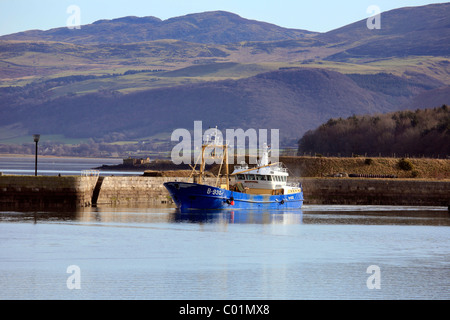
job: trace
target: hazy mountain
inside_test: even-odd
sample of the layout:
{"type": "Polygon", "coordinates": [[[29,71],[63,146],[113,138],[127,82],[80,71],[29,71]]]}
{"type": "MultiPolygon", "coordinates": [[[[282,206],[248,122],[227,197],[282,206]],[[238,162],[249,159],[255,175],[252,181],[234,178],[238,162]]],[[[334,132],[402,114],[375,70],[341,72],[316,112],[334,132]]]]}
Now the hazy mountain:
{"type": "Polygon", "coordinates": [[[304,132],[333,117],[389,111],[407,101],[415,91],[422,91],[438,86],[403,79],[390,75],[369,75],[362,77],[348,76],[337,72],[320,69],[300,68],[266,73],[244,79],[209,82],[199,84],[149,90],[127,94],[102,92],[80,96],[69,96],[36,104],[29,103],[19,106],[3,107],[0,116],[0,125],[18,123],[32,131],[38,131],[44,134],[59,133],[71,137],[84,137],[105,138],[114,133],[122,133],[123,140],[151,136],[160,132],[170,132],[177,128],[192,129],[195,120],[202,120],[205,126],[217,126],[224,128],[280,129],[280,135],[285,139],[301,136],[304,132]],[[389,80],[388,88],[384,90],[373,84],[389,80]]]}
{"type": "Polygon", "coordinates": [[[367,24],[367,19],[362,20],[317,36],[317,38],[328,43],[334,43],[345,50],[329,57],[328,59],[343,61],[352,58],[370,57],[375,58],[383,58],[395,56],[400,57],[415,55],[446,56],[450,55],[450,3],[442,3],[416,7],[409,7],[397,9],[381,13],[380,18],[380,29],[368,29],[367,24]]]}
{"type": "Polygon", "coordinates": [[[223,11],[214,11],[187,15],[164,20],[153,17],[126,17],[109,20],[100,20],[88,25],[84,25],[79,29],[70,29],[66,27],[57,28],[45,31],[34,30],[17,33],[0,37],[0,40],[38,40],[68,42],[77,44],[110,43],[128,43],[150,41],[164,39],[173,39],[199,43],[213,43],[217,44],[234,43],[242,41],[269,41],[295,39],[316,34],[305,30],[286,29],[269,23],[245,19],[235,14],[223,11]]]}
{"type": "Polygon", "coordinates": [[[227,12],[218,11],[187,15],[162,21],[154,17],[127,17],[110,20],[101,20],[74,31],[64,27],[45,31],[29,31],[0,37],[0,131],[12,137],[37,132],[75,137],[89,137],[113,141],[145,138],[177,128],[191,128],[194,120],[203,120],[205,125],[223,128],[278,128],[283,138],[295,141],[305,132],[332,118],[418,108],[434,107],[450,103],[450,65],[449,32],[450,3],[404,8],[381,13],[381,30],[368,30],[365,20],[322,34],[282,28],[262,22],[248,20],[227,12]]]}

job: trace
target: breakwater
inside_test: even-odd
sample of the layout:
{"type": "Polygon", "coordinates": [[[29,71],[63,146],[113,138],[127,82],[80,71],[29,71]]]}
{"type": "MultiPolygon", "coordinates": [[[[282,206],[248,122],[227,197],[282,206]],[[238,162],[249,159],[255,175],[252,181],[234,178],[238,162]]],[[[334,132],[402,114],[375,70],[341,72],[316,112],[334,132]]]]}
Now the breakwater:
{"type": "Polygon", "coordinates": [[[299,180],[302,182],[304,192],[305,204],[330,204],[353,205],[388,205],[421,206],[446,206],[450,205],[450,181],[442,181],[406,179],[342,178],[304,178],[299,180]]]}
{"type": "MultiPolygon", "coordinates": [[[[170,177],[157,177],[136,176],[132,177],[99,177],[104,179],[96,185],[100,185],[97,199],[93,202],[98,205],[104,204],[113,205],[130,205],[142,203],[151,205],[166,204],[172,203],[171,197],[163,185],[163,183],[176,180],[182,182],[192,182],[192,178],[186,177],[180,177],[176,178],[170,177]]],[[[204,183],[211,184],[215,184],[215,178],[206,178],[204,183]]]]}
{"type": "Polygon", "coordinates": [[[47,208],[84,207],[91,206],[93,191],[97,182],[98,177],[91,176],[14,176],[1,175],[0,178],[0,208],[5,209],[24,209],[47,208]]]}
{"type": "MultiPolygon", "coordinates": [[[[65,176],[61,177],[53,176],[0,176],[0,209],[82,207],[98,205],[149,205],[172,204],[171,198],[162,184],[167,181],[192,181],[186,177],[175,178],[171,177],[119,176],[98,177],[94,176],[65,176]]],[[[304,192],[305,204],[335,204],[358,205],[398,205],[421,206],[450,206],[450,181],[410,179],[318,178],[292,178],[291,181],[301,181],[304,192]]],[[[206,183],[215,184],[215,178],[207,178],[206,183]]]]}

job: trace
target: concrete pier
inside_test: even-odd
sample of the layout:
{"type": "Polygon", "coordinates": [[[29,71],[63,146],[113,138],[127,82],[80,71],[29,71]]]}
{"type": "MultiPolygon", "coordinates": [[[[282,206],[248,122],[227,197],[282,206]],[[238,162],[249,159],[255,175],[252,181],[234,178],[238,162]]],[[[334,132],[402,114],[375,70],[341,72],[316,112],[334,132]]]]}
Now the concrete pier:
{"type": "MultiPolygon", "coordinates": [[[[167,181],[192,181],[188,178],[129,176],[110,176],[106,177],[86,176],[12,176],[2,175],[0,179],[0,209],[4,210],[79,207],[98,205],[146,205],[151,206],[172,203],[171,198],[162,184],[167,181]]],[[[305,204],[335,204],[358,205],[397,205],[420,206],[450,206],[450,181],[446,180],[394,179],[332,178],[291,178],[290,181],[301,181],[304,192],[305,204]]],[[[206,184],[215,184],[215,178],[207,178],[206,184]]]]}

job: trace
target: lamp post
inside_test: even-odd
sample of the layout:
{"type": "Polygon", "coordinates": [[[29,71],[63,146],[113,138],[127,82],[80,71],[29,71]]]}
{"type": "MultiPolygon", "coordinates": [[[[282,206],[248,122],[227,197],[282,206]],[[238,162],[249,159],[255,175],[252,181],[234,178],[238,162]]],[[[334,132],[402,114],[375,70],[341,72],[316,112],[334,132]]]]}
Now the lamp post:
{"type": "Polygon", "coordinates": [[[33,134],[33,138],[36,145],[35,150],[35,176],[37,176],[37,167],[38,151],[38,144],[40,137],[40,135],[38,134],[33,134]]]}

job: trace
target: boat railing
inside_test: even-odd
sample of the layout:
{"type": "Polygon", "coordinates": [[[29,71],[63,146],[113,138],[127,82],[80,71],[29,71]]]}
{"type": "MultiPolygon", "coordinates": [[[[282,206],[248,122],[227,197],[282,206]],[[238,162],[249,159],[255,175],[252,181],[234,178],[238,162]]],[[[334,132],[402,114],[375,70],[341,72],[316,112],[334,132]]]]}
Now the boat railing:
{"type": "Polygon", "coordinates": [[[250,168],[246,165],[244,166],[235,166],[234,169],[236,171],[241,171],[249,169],[250,168]]]}
{"type": "Polygon", "coordinates": [[[301,183],[297,182],[288,182],[287,181],[286,186],[290,187],[294,187],[298,188],[301,187],[301,183]]]}

